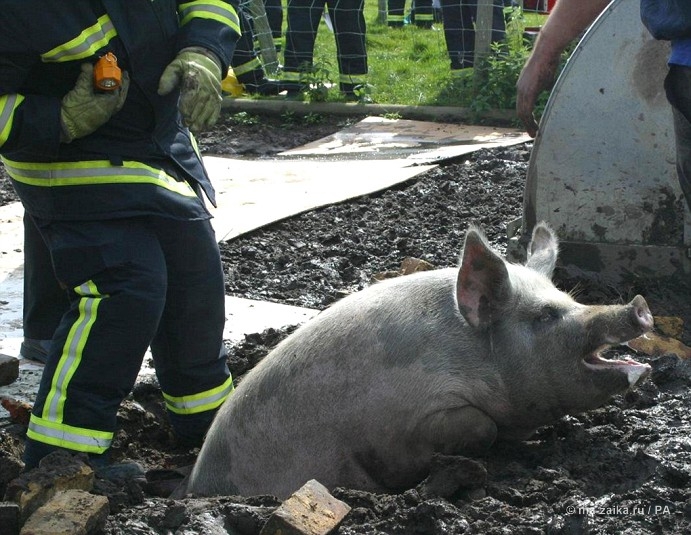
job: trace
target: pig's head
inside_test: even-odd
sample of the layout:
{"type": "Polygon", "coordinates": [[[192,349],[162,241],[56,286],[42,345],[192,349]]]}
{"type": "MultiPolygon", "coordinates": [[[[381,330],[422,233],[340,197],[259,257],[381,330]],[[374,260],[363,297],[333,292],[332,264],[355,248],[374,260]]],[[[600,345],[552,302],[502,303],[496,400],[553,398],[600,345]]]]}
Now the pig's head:
{"type": "Polygon", "coordinates": [[[609,359],[602,356],[603,350],[642,335],[653,327],[653,318],[643,297],[637,295],[628,305],[590,306],[577,303],[570,295],[557,289],[551,281],[558,254],[558,244],[555,234],[545,223],[539,223],[534,229],[525,265],[508,263],[492,250],[479,230],[471,228],[467,234],[456,286],[457,300],[460,312],[486,346],[491,367],[499,370],[501,385],[489,407],[503,434],[525,434],[566,414],[580,412],[601,406],[613,395],[632,387],[650,373],[650,367],[630,359],[609,359]]]}

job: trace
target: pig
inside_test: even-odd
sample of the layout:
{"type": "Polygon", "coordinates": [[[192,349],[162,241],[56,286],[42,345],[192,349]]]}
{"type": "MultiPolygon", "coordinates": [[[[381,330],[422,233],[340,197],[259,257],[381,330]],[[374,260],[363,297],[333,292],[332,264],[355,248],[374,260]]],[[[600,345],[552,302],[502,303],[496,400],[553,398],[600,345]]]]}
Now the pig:
{"type": "Polygon", "coordinates": [[[398,492],[412,487],[427,476],[434,454],[474,456],[481,454],[498,439],[521,440],[563,416],[597,408],[619,393],[631,388],[650,373],[650,366],[627,358],[618,360],[603,358],[601,350],[642,335],[653,327],[653,318],[643,297],[638,296],[625,305],[591,306],[580,304],[550,281],[558,256],[558,239],[546,223],[538,223],[534,229],[525,264],[509,263],[493,250],[479,228],[471,227],[466,235],[459,268],[438,269],[380,282],[340,300],[287,337],[244,377],[216,415],[190,475],[176,495],[272,495],[284,499],[312,478],[331,489],[338,486],[375,492],[398,492]]]}

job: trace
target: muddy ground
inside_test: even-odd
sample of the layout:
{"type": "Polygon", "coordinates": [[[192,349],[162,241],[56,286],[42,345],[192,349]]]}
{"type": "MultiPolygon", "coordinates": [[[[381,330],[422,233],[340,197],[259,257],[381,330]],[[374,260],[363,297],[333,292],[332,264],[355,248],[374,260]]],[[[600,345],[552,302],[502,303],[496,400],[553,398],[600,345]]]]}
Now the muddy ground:
{"type": "MultiPolygon", "coordinates": [[[[671,355],[653,357],[634,356],[653,365],[652,377],[634,390],[589,413],[564,418],[554,425],[540,429],[533,439],[518,443],[499,443],[477,460],[487,471],[486,479],[457,489],[455,485],[422,485],[398,495],[377,495],[350,489],[334,489],[334,494],[353,508],[336,532],[340,534],[563,534],[614,533],[647,534],[691,532],[691,393],[691,363],[671,355]]],[[[310,212],[221,244],[228,294],[322,309],[342,296],[367,286],[377,274],[398,270],[404,257],[422,258],[437,267],[455,266],[464,234],[470,222],[481,225],[496,248],[506,249],[507,223],[520,216],[525,173],[532,143],[506,148],[482,150],[435,169],[402,186],[350,202],[310,212]]],[[[112,511],[105,529],[107,534],[220,533],[257,534],[278,502],[270,497],[169,500],[155,478],[159,470],[190,464],[198,451],[175,449],[156,383],[139,384],[120,412],[121,428],[113,454],[141,461],[151,471],[147,482],[118,487],[101,483],[96,490],[110,497],[112,511]]],[[[349,123],[341,117],[324,117],[321,122],[296,118],[286,127],[286,118],[262,118],[259,123],[225,117],[222,125],[200,139],[205,154],[234,154],[261,158],[329,134],[349,123]]],[[[563,278],[557,273],[557,284],[566,291],[578,287],[577,299],[586,303],[628,302],[637,292],[645,296],[655,316],[680,316],[686,327],[681,339],[688,344],[691,321],[691,294],[687,281],[632,281],[615,286],[563,278]]],[[[249,335],[242,343],[230,345],[230,364],[237,379],[294,327],[289,327],[249,335]]],[[[0,459],[6,465],[19,462],[23,425],[15,425],[0,430],[0,459]]],[[[15,199],[5,180],[1,181],[0,203],[15,199]]]]}

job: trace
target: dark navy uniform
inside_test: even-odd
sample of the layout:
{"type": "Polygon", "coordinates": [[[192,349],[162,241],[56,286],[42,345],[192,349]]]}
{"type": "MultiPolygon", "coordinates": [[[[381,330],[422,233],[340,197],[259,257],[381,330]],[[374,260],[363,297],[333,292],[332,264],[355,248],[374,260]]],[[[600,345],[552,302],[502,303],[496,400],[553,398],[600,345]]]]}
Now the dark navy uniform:
{"type": "Polygon", "coordinates": [[[356,88],[365,85],[368,69],[365,39],[366,25],[363,12],[365,0],[288,0],[286,43],[284,55],[284,69],[283,78],[289,82],[301,82],[301,72],[313,66],[314,48],[318,27],[326,5],[332,24],[337,46],[337,57],[339,73],[339,89],[347,96],[353,96],[356,88]]]}
{"type": "Polygon", "coordinates": [[[242,9],[238,12],[242,35],[238,41],[231,62],[233,73],[237,79],[244,87],[246,92],[250,94],[277,95],[280,88],[274,81],[273,85],[266,77],[266,72],[260,57],[255,48],[253,26],[249,18],[242,9]]]}
{"type": "Polygon", "coordinates": [[[177,108],[178,90],[161,97],[157,92],[160,75],[183,47],[204,47],[216,55],[226,73],[240,31],[235,3],[218,0],[73,0],[64,3],[45,0],[5,0],[0,21],[0,155],[25,208],[47,243],[56,278],[69,295],[69,307],[55,332],[29,425],[26,460],[29,468],[51,449],[61,448],[99,455],[109,450],[114,435],[118,406],[134,385],[146,348],[151,347],[157,374],[174,428],[183,440],[199,441],[221,403],[232,390],[232,381],[222,351],[222,333],[225,319],[223,275],[219,252],[202,192],[214,203],[214,192],[191,134],[183,125],[177,108]],[[113,52],[132,80],[124,107],[96,132],[67,144],[60,142],[61,98],[74,87],[82,63],[95,61],[106,52],[113,52]]]}
{"type": "MultiPolygon", "coordinates": [[[[430,28],[434,21],[433,0],[413,0],[411,8],[411,21],[417,26],[425,28],[430,28]]],[[[389,27],[403,27],[405,23],[405,0],[388,0],[387,5],[387,23],[389,27]]]]}
{"type": "MultiPolygon", "coordinates": [[[[453,75],[459,75],[462,69],[473,67],[475,50],[475,32],[474,28],[477,11],[477,4],[475,0],[468,2],[464,0],[441,0],[441,3],[445,40],[450,61],[450,67],[453,75]]],[[[492,42],[501,42],[505,36],[505,20],[503,10],[505,5],[510,4],[510,0],[493,0],[492,19],[492,42]]]]}

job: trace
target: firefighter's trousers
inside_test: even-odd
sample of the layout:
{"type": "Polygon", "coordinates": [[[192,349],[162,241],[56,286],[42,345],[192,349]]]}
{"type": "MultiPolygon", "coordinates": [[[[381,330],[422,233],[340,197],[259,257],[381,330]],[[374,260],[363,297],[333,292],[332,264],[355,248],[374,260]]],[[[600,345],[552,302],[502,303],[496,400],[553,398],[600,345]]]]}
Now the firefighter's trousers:
{"type": "Polygon", "coordinates": [[[157,376],[174,429],[182,439],[197,442],[201,439],[218,407],[232,390],[232,381],[226,362],[222,338],[225,318],[223,272],[217,244],[210,221],[183,221],[156,216],[141,216],[125,219],[94,221],[35,221],[50,251],[56,277],[68,291],[70,303],[54,335],[27,434],[27,449],[25,457],[28,467],[54,448],[60,448],[100,455],[108,451],[113,439],[118,408],[135,383],[146,351],[150,345],[157,376]]]}
{"type": "Polygon", "coordinates": [[[288,25],[286,35],[286,46],[284,54],[284,79],[298,81],[301,70],[313,67],[314,48],[318,27],[326,5],[332,23],[336,42],[338,67],[340,75],[339,84],[341,91],[352,91],[353,86],[365,84],[368,70],[365,39],[366,25],[363,12],[365,0],[335,0],[327,2],[323,0],[289,0],[287,14],[288,25]]]}

